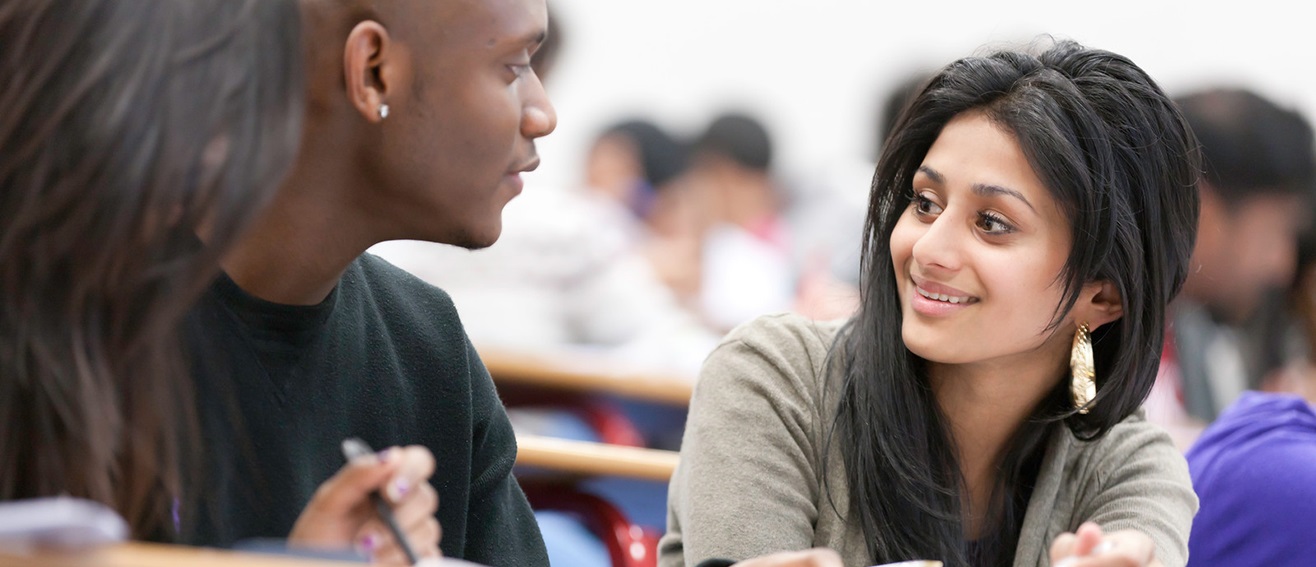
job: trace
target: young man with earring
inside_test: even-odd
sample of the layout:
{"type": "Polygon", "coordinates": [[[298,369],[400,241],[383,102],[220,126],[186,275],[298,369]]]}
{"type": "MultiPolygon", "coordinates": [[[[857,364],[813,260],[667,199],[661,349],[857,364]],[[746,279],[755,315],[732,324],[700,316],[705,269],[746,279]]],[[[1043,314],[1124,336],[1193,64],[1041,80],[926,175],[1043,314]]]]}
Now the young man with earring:
{"type": "Polygon", "coordinates": [[[547,29],[545,0],[480,0],[475,2],[302,0],[307,45],[308,111],[300,157],[267,210],[223,262],[224,273],[190,314],[187,341],[195,370],[209,455],[207,498],[183,538],[205,545],[228,545],[247,538],[288,538],[290,545],[326,548],[357,547],[382,563],[401,559],[401,550],[371,510],[369,495],[377,490],[388,500],[412,547],[425,556],[444,555],[491,565],[547,565],[547,557],[531,510],[511,473],[516,451],[514,434],[492,384],[447,295],[364,251],[380,241],[415,238],[470,248],[488,247],[500,236],[502,207],[522,190],[521,174],[538,166],[534,141],[555,129],[556,115],[530,62],[547,29]],[[341,467],[340,442],[351,435],[387,450],[341,467]]]}

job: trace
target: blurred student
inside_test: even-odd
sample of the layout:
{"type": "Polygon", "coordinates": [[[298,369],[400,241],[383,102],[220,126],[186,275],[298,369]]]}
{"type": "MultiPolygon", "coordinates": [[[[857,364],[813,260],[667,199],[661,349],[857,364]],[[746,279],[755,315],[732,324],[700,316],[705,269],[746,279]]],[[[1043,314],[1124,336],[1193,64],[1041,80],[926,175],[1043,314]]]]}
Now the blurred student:
{"type": "Polygon", "coordinates": [[[1288,288],[1295,277],[1299,239],[1311,219],[1312,196],[1316,186],[1316,151],[1311,124],[1300,114],[1247,89],[1213,88],[1178,97],[1176,101],[1200,141],[1205,173],[1197,186],[1201,196],[1201,209],[1190,271],[1181,296],[1173,303],[1162,372],[1147,406],[1149,418],[1170,428],[1182,450],[1187,448],[1198,433],[1245,390],[1258,388],[1262,377],[1249,370],[1250,345],[1245,328],[1267,296],[1288,288]]]}
{"type": "Polygon", "coordinates": [[[858,309],[860,282],[860,254],[865,216],[874,167],[887,138],[900,114],[930,75],[925,71],[907,73],[893,86],[887,88],[875,99],[874,126],[871,131],[869,155],[857,160],[844,160],[803,176],[791,184],[795,194],[788,205],[786,214],[794,239],[794,264],[800,274],[792,310],[818,320],[846,318],[858,309]]]}
{"type": "Polygon", "coordinates": [[[611,124],[597,135],[586,156],[584,185],[587,191],[611,200],[631,212],[638,221],[654,230],[662,230],[661,221],[656,227],[651,224],[651,215],[655,201],[667,186],[686,171],[688,160],[688,149],[685,143],[649,118],[632,117],[611,124]]]}
{"type": "Polygon", "coordinates": [[[1310,345],[1316,334],[1316,303],[1311,290],[1316,283],[1310,232],[1299,250],[1300,277],[1284,297],[1284,317],[1275,317],[1269,335],[1292,350],[1275,363],[1283,365],[1264,379],[1260,391],[1246,390],[1209,425],[1186,454],[1194,485],[1201,502],[1189,542],[1191,565],[1278,565],[1301,564],[1316,553],[1316,541],[1311,536],[1316,520],[1316,454],[1316,375],[1312,357],[1316,352],[1310,345]]]}
{"type": "Polygon", "coordinates": [[[1247,327],[1254,335],[1249,337],[1256,344],[1268,347],[1256,350],[1261,353],[1256,360],[1256,365],[1262,378],[1258,390],[1269,392],[1295,394],[1316,404],[1316,230],[1308,229],[1299,245],[1297,274],[1291,287],[1271,296],[1262,313],[1247,327]]]}
{"type": "Polygon", "coordinates": [[[292,0],[194,0],[186,3],[130,0],[10,0],[0,10],[0,76],[0,283],[0,500],[68,495],[107,504],[128,520],[134,538],[174,539],[179,527],[170,513],[180,502],[190,510],[206,488],[197,466],[208,440],[200,436],[177,332],[184,313],[218,271],[219,260],[270,198],[294,157],[301,129],[303,87],[298,7],[292,0]]]}
{"type": "Polygon", "coordinates": [[[728,112],[715,117],[697,138],[692,149],[690,167],[682,182],[686,197],[685,209],[693,216],[688,225],[699,243],[698,286],[691,301],[708,324],[724,332],[762,314],[792,309],[798,271],[793,263],[792,233],[784,215],[785,203],[773,172],[774,143],[766,127],[758,118],[743,112],[728,112]]]}
{"type": "Polygon", "coordinates": [[[202,419],[210,449],[208,495],[187,540],[221,546],[251,538],[284,538],[327,548],[358,547],[382,563],[405,562],[393,537],[374,516],[368,494],[379,490],[392,505],[409,542],[424,556],[444,555],[492,565],[543,565],[548,559],[528,501],[511,473],[516,453],[515,436],[489,375],[469,340],[447,294],[365,251],[377,242],[407,238],[481,249],[499,239],[503,207],[523,190],[521,175],[539,165],[534,141],[556,128],[556,114],[530,62],[548,30],[545,1],[397,2],[302,0],[306,34],[308,109],[302,147],[289,175],[265,211],[222,260],[223,271],[189,315],[185,336],[200,390],[202,419]],[[357,435],[382,454],[342,468],[339,442],[357,435]]]}
{"type": "Polygon", "coordinates": [[[1156,378],[1168,307],[1187,275],[1196,224],[1197,141],[1171,100],[1143,70],[1123,56],[1061,40],[1028,50],[1006,50],[950,63],[924,85],[894,129],[876,169],[864,248],[862,306],[849,321],[815,322],[791,314],[762,317],[737,329],[709,356],[697,385],[668,504],[668,531],[660,545],[660,566],[719,564],[819,547],[831,548],[850,566],[929,558],[951,565],[1184,565],[1192,517],[1197,507],[1184,460],[1162,429],[1143,420],[1137,411],[1156,378]]]}
{"type": "Polygon", "coordinates": [[[1316,509],[1316,412],[1307,400],[1297,395],[1246,391],[1209,426],[1187,454],[1195,490],[1202,505],[1193,522],[1189,565],[1214,566],[1275,565],[1304,565],[1316,554],[1316,516],[1311,512],[1316,509]]]}

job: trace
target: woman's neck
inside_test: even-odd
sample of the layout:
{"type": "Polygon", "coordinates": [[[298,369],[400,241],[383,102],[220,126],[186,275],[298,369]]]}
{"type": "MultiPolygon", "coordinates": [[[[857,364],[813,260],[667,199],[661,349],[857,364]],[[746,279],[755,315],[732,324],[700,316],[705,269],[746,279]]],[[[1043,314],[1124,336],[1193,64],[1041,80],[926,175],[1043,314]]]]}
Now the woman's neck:
{"type": "Polygon", "coordinates": [[[1018,365],[1000,365],[992,367],[981,365],[949,365],[929,363],[928,373],[939,407],[945,416],[967,490],[964,503],[966,507],[966,537],[977,540],[984,525],[990,525],[989,511],[993,491],[998,481],[999,464],[1009,442],[1019,428],[1054,385],[1057,376],[1064,371],[1063,364],[1048,368],[1021,369],[1018,365]]]}

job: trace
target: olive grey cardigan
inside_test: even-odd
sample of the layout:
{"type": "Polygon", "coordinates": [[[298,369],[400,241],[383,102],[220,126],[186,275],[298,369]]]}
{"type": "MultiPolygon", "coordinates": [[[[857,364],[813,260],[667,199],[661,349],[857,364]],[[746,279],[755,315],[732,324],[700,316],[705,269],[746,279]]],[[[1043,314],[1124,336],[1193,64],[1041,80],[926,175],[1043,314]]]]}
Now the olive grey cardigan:
{"type": "MultiPolygon", "coordinates": [[[[849,495],[838,447],[827,450],[826,437],[835,414],[835,392],[828,391],[822,368],[840,323],[815,323],[793,314],[762,317],[733,331],[707,359],[691,402],[679,465],[670,482],[666,533],[659,545],[660,567],[692,566],[710,558],[741,560],[777,551],[827,547],[839,552],[847,566],[864,567],[873,564],[857,522],[848,521],[849,495]]],[[[1063,427],[1050,439],[1024,519],[1013,564],[1017,567],[1049,565],[1049,543],[1060,533],[1076,530],[1083,521],[1095,521],[1106,530],[1136,529],[1149,535],[1156,545],[1156,557],[1167,567],[1182,567],[1187,562],[1187,541],[1198,504],[1184,458],[1164,431],[1135,414],[1097,441],[1084,443],[1063,427]]]]}

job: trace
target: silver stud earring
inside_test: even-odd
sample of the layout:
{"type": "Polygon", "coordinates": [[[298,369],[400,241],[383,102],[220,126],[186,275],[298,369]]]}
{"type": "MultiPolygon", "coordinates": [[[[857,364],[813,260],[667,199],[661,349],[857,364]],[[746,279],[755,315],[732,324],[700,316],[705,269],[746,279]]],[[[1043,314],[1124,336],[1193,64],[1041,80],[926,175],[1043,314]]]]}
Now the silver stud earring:
{"type": "Polygon", "coordinates": [[[385,119],[388,117],[390,110],[388,104],[381,104],[378,109],[378,113],[380,120],[385,119]]]}

